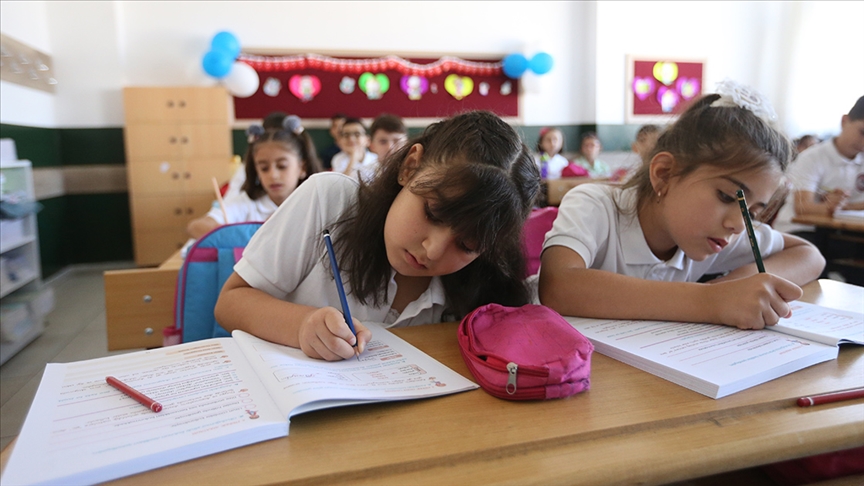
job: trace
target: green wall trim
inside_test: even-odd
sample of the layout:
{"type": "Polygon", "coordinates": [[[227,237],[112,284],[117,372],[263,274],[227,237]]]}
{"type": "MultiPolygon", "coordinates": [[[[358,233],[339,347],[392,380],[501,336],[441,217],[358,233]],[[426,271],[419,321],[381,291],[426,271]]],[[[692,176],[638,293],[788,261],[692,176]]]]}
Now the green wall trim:
{"type": "Polygon", "coordinates": [[[125,152],[123,134],[123,128],[117,127],[115,128],[65,128],[59,129],[62,165],[66,166],[75,165],[125,165],[125,152]]]}
{"type": "Polygon", "coordinates": [[[15,141],[18,159],[31,161],[34,168],[61,166],[61,157],[60,136],[57,129],[32,127],[4,124],[0,124],[0,138],[11,138],[15,141]]]}

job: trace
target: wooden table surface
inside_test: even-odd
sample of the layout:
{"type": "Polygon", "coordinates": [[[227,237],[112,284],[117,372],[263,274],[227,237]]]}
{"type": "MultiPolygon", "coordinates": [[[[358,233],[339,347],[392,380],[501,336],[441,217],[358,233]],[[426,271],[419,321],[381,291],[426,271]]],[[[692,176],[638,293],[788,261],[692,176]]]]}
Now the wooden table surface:
{"type": "Polygon", "coordinates": [[[829,216],[807,215],[793,217],[792,222],[799,224],[811,225],[824,228],[857,232],[864,232],[864,223],[857,221],[842,219],[837,219],[829,216]]]}
{"type": "MultiPolygon", "coordinates": [[[[864,386],[864,347],[843,345],[837,360],[819,364],[716,401],[596,353],[592,357],[592,386],[588,392],[560,400],[525,402],[500,400],[478,390],[431,399],[355,406],[312,412],[292,418],[289,437],[256,444],[117,480],[111,484],[130,485],[173,484],[568,484],[664,484],[794,458],[864,445],[864,399],[805,408],[796,407],[795,400],[801,396],[864,386]]],[[[459,353],[454,322],[398,329],[394,332],[466,377],[471,377],[459,353]]],[[[864,288],[824,279],[805,286],[804,301],[862,312],[864,288]]],[[[0,456],[4,465],[12,444],[0,456]]]]}

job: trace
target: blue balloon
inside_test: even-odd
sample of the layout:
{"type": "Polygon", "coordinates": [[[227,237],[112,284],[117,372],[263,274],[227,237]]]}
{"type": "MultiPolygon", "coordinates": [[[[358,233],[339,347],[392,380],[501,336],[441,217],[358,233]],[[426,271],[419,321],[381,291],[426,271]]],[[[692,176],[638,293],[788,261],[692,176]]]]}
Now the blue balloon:
{"type": "Polygon", "coordinates": [[[207,74],[216,78],[223,78],[230,72],[234,62],[234,58],[228,53],[222,50],[214,49],[205,54],[202,60],[202,67],[207,74]]]}
{"type": "Polygon", "coordinates": [[[529,61],[523,54],[510,54],[505,57],[502,62],[502,67],[504,74],[511,78],[520,78],[529,67],[529,61]]]}
{"type": "Polygon", "coordinates": [[[536,74],[540,75],[548,73],[552,68],[553,64],[553,60],[552,56],[544,52],[540,52],[535,54],[530,61],[530,69],[536,74]]]}
{"type": "Polygon", "coordinates": [[[241,50],[240,44],[237,38],[232,33],[225,31],[223,31],[216,34],[211,41],[211,48],[214,50],[221,50],[226,52],[231,56],[232,60],[236,59],[241,50]]]}

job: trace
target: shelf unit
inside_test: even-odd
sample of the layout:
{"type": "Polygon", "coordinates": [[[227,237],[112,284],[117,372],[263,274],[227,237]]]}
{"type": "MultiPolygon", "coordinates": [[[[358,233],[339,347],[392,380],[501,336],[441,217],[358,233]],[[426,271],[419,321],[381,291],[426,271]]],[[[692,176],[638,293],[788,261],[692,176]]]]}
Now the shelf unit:
{"type": "MultiPolygon", "coordinates": [[[[0,317],[0,364],[4,363],[42,333],[44,326],[44,317],[53,307],[53,295],[49,288],[42,288],[36,213],[28,213],[22,217],[14,219],[0,219],[0,317]]],[[[5,203],[31,203],[35,201],[31,161],[23,160],[9,161],[0,161],[0,199],[5,203]]]]}
{"type": "Polygon", "coordinates": [[[189,238],[186,232],[186,226],[190,220],[204,215],[211,209],[214,196],[212,178],[216,177],[220,184],[229,180],[234,171],[231,132],[233,113],[229,95],[223,87],[126,87],[124,91],[125,124],[124,137],[127,159],[127,172],[133,231],[135,261],[140,266],[156,266],[183,246],[189,238]]]}

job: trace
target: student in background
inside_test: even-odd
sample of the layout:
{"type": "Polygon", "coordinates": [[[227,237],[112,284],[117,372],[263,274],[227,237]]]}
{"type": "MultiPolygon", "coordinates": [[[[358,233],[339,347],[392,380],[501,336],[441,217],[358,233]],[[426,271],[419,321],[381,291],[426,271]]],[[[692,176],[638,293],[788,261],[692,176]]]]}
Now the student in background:
{"type": "Polygon", "coordinates": [[[253,237],[221,293],[216,308],[216,318],[225,329],[243,329],[266,340],[299,348],[310,357],[336,360],[353,357],[353,343],[362,351],[372,334],[360,322],[381,322],[393,327],[457,320],[487,302],[519,307],[531,299],[523,278],[525,267],[520,233],[539,189],[539,175],[530,153],[511,126],[490,112],[468,112],[433,124],[383,162],[379,175],[367,185],[338,173],[325,172],[309,178],[253,237]],[[340,302],[322,239],[323,230],[329,229],[346,288],[357,335],[356,342],[340,311],[340,302]]]}
{"type": "Polygon", "coordinates": [[[581,139],[579,156],[570,163],[573,164],[587,171],[588,175],[593,178],[608,178],[612,175],[610,167],[605,163],[597,158],[602,148],[602,144],[594,131],[583,134],[581,139]]]}
{"type": "Polygon", "coordinates": [[[374,174],[378,161],[378,156],[368,150],[369,144],[369,138],[367,128],[359,118],[346,118],[340,133],[340,144],[342,151],[335,155],[331,161],[332,171],[344,174],[354,178],[359,177],[368,181],[374,174]]]}
{"type": "Polygon", "coordinates": [[[790,169],[789,179],[793,187],[792,191],[776,218],[775,226],[778,230],[790,232],[814,241],[815,235],[813,226],[800,225],[790,222],[795,215],[811,215],[832,216],[837,209],[864,210],[864,95],[857,100],[848,114],[841,116],[841,130],[840,134],[808,149],[800,154],[790,169]]]}
{"type": "Polygon", "coordinates": [[[331,116],[329,132],[333,140],[333,142],[327,147],[322,150],[320,154],[320,159],[324,170],[330,170],[332,166],[331,163],[334,156],[342,150],[339,144],[340,135],[342,126],[347,118],[346,114],[340,113],[331,116]]]}
{"type": "Polygon", "coordinates": [[[539,133],[539,137],[536,149],[537,153],[535,161],[540,171],[541,179],[547,180],[552,179],[559,179],[563,170],[570,162],[562,155],[564,148],[564,139],[563,134],[560,129],[549,127],[543,127],[539,133]]]}
{"type": "MultiPolygon", "coordinates": [[[[246,169],[245,164],[241,163],[230,180],[227,188],[223,196],[225,198],[233,197],[241,192],[241,189],[246,179],[246,169]]],[[[285,113],[276,111],[269,114],[263,119],[262,126],[264,130],[278,130],[283,128],[284,119],[289,116],[285,113]]],[[[247,129],[247,144],[251,144],[254,140],[255,136],[249,134],[247,129]]]]}
{"type": "Polygon", "coordinates": [[[794,141],[795,147],[798,154],[809,148],[819,143],[820,141],[816,136],[807,134],[800,137],[794,141]]]}
{"type": "Polygon", "coordinates": [[[388,154],[396,151],[407,141],[407,129],[402,119],[396,115],[386,114],[382,114],[375,119],[370,128],[370,151],[376,155],[379,161],[383,161],[388,154]]]}
{"type": "Polygon", "coordinates": [[[539,301],[564,315],[604,318],[716,323],[743,328],[759,328],[772,325],[790,314],[789,302],[802,297],[801,285],[818,277],[825,262],[817,249],[805,240],[778,232],[769,226],[755,223],[756,238],[768,273],[758,273],[736,193],[743,188],[750,212],[758,214],[772,195],[793,155],[792,144],[762,117],[773,112],[766,102],[752,103],[759,95],[742,86],[727,84],[720,87],[725,94],[709,94],[696,102],[659,136],[654,156],[624,185],[582,184],[564,196],[553,229],[546,235],[539,279],[539,301]],[[724,274],[708,283],[697,283],[705,274],[724,274]],[[750,104],[742,103],[740,92],[746,93],[750,104]],[[744,107],[755,105],[756,112],[744,107]]]}
{"type": "Polygon", "coordinates": [[[643,163],[649,162],[661,132],[661,128],[657,125],[650,124],[640,127],[631,146],[632,151],[638,154],[643,163]]]}
{"type": "Polygon", "coordinates": [[[252,139],[247,149],[244,160],[245,178],[241,191],[224,199],[224,209],[216,206],[206,215],[190,222],[187,227],[187,231],[192,238],[199,238],[219,226],[224,224],[254,221],[265,221],[288,196],[307,178],[321,169],[313,143],[297,117],[285,117],[283,128],[266,130],[258,126],[250,127],[252,139]]]}

